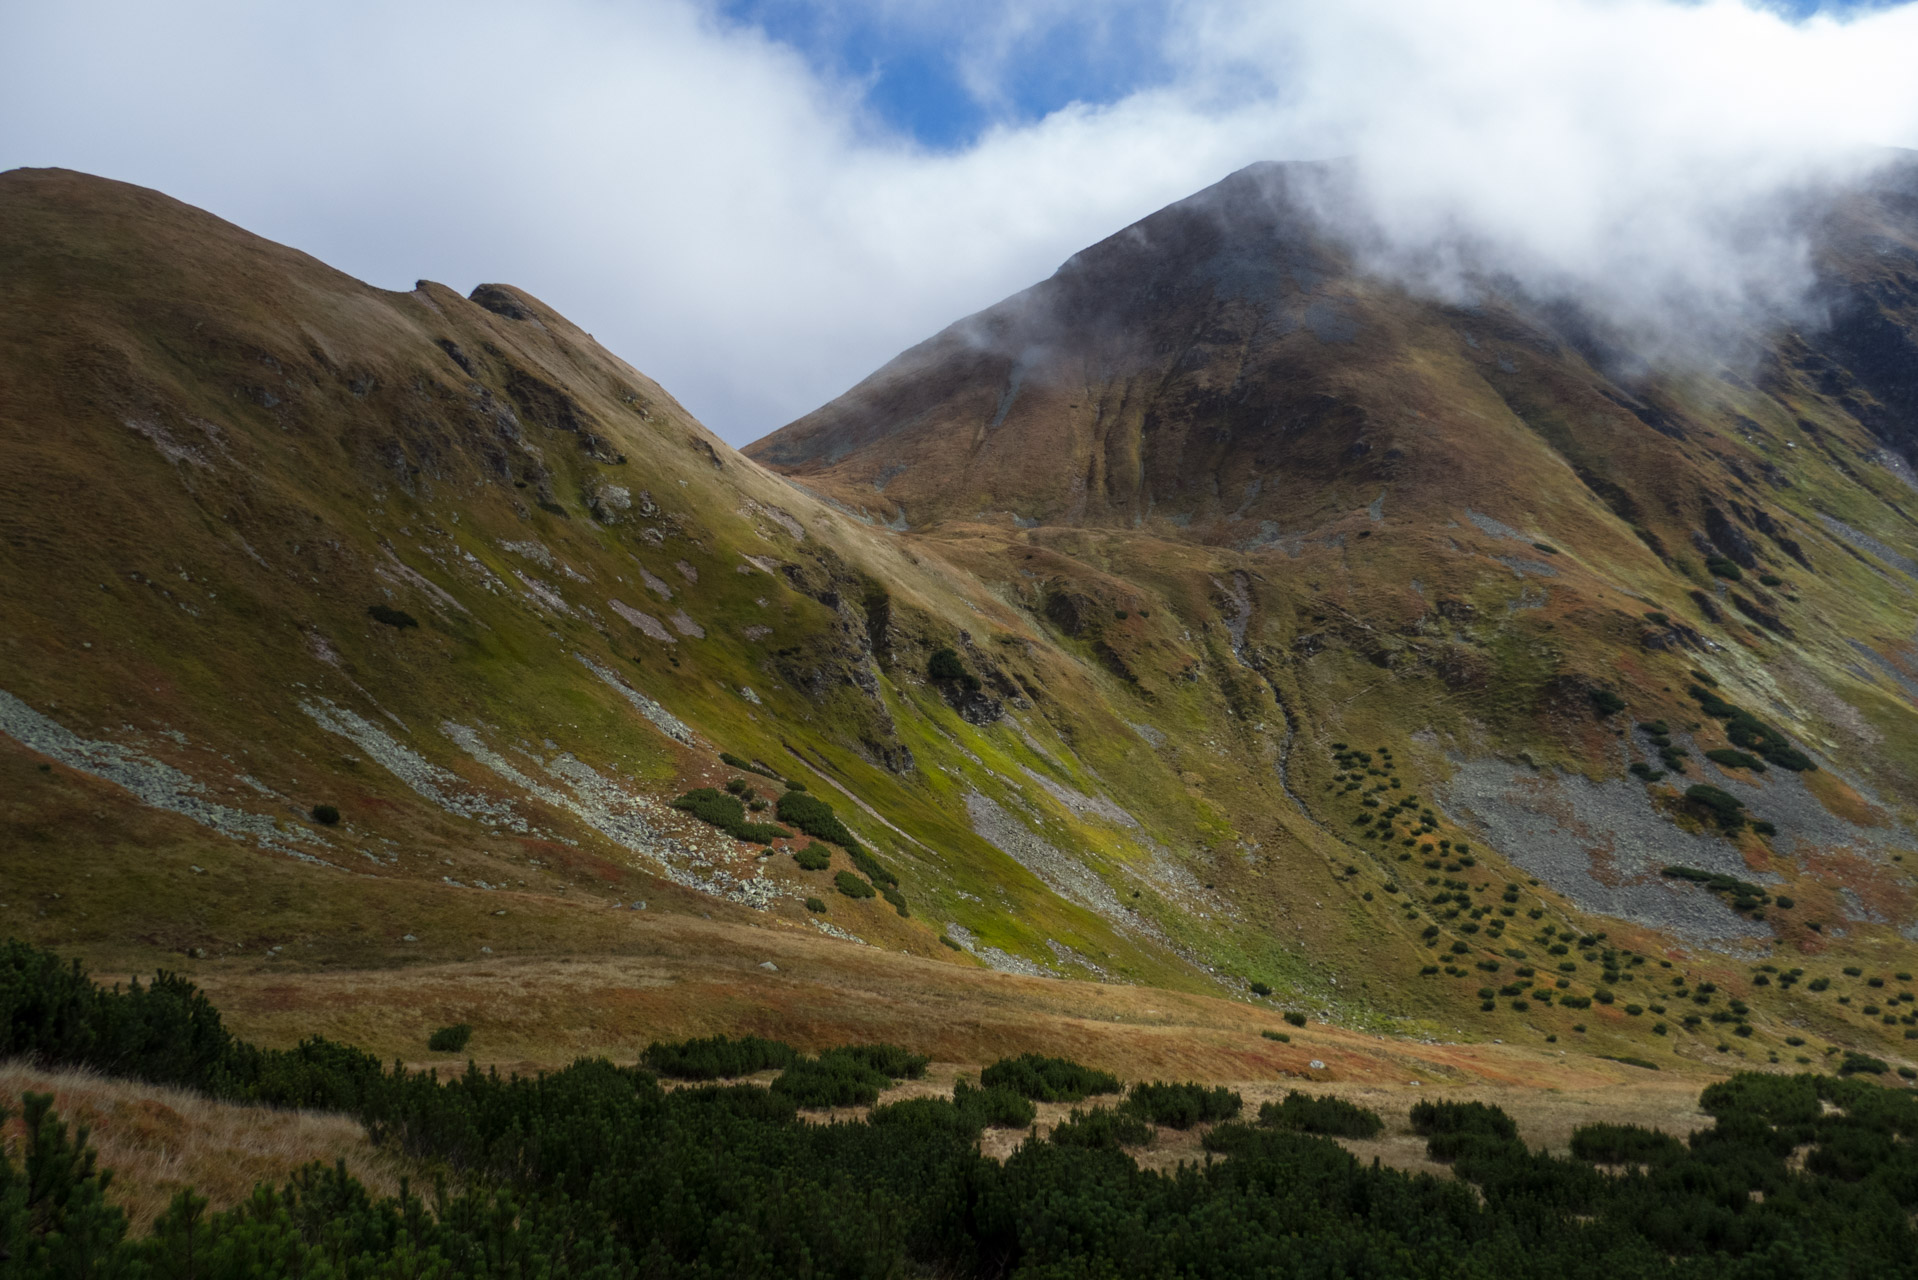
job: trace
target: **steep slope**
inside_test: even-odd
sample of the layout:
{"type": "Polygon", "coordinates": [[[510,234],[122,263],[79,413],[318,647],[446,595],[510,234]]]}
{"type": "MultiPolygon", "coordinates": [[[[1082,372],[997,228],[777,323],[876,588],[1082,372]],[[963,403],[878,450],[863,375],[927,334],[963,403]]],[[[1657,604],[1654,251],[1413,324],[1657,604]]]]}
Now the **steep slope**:
{"type": "MultiPolygon", "coordinates": [[[[1515,309],[1449,316],[1348,271],[1329,242],[1307,241],[1281,264],[1296,323],[1237,293],[1214,315],[1180,279],[1255,280],[1298,217],[1269,202],[1188,241],[1160,279],[1148,235],[1088,253],[1080,306],[1056,309],[1017,380],[978,342],[885,376],[921,425],[887,436],[885,413],[806,430],[846,471],[783,478],[714,439],[662,390],[521,289],[379,291],[154,193],[65,172],[0,175],[0,652],[0,839],[9,867],[0,928],[117,966],[179,965],[292,1036],[318,1016],[342,1037],[430,962],[447,992],[523,983],[557,1008],[494,1016],[581,1045],[684,1030],[839,1025],[933,1035],[905,1002],[875,1014],[878,963],[916,992],[952,973],[951,1007],[980,1043],[1009,1044],[1077,998],[970,971],[985,967],[1309,1009],[1349,1027],[1717,1060],[1851,1043],[1902,1053],[1908,979],[1913,755],[1911,533],[1879,445],[1849,408],[1896,416],[1900,294],[1805,346],[1767,385],[1695,381],[1632,390],[1515,309]],[[660,954],[697,937],[699,960],[657,968],[673,997],[593,992],[554,977],[573,960],[660,954]],[[794,834],[720,831],[671,802],[730,781],[794,834]],[[999,422],[970,453],[933,427],[953,404],[991,401],[999,422]],[[1111,407],[1090,435],[1051,371],[1076,358],[1111,407]],[[932,458],[940,448],[1003,470],[1006,497],[984,502],[932,458]],[[1724,823],[1677,787],[1700,780],[1742,799],[1773,831],[1724,823]],[[809,967],[805,985],[714,958],[731,948],[809,967]],[[1625,765],[1690,747],[1689,775],[1640,782],[1625,765]],[[1817,768],[1715,766],[1697,754],[1722,745],[1817,768]],[[913,533],[867,517],[900,484],[913,533]],[[1704,715],[1693,685],[1773,724],[1704,715]],[[1652,990],[1674,984],[1698,1004],[1694,1030],[1652,990]],[[1731,877],[1716,887],[1658,876],[1666,862],[1731,877]],[[829,803],[850,832],[804,815],[802,796],[829,803]],[[1762,967],[1834,978],[1815,995],[1762,967]],[[1159,352],[1165,312],[1197,337],[1159,352]],[[296,982],[323,966],[372,976],[296,982]]],[[[1307,1053],[1258,1037],[1219,1052],[1271,1070],[1306,1070],[1307,1053]]],[[[1163,1003],[1136,995],[1111,1006],[1123,1026],[1152,1025],[1163,1003]]]]}
{"type": "MultiPolygon", "coordinates": [[[[1918,360],[1918,161],[1897,155],[1869,181],[1796,210],[1814,246],[1827,324],[1759,326],[1716,367],[1658,365],[1577,307],[1512,296],[1488,278],[1477,306],[1445,306],[1360,270],[1351,238],[1313,211],[1337,206],[1338,171],[1313,166],[1257,165],[1076,255],[1051,279],[916,346],[843,396],[746,450],[811,491],[938,546],[1024,605],[1035,623],[1127,683],[1148,720],[1185,684],[1215,684],[1241,752],[1279,759],[1295,806],[1355,848],[1354,879],[1412,861],[1447,976],[1486,987],[1485,1013],[1538,1000],[1539,952],[1599,963],[1603,991],[1631,966],[1589,940],[1618,925],[1542,930],[1488,916],[1479,881],[1542,885],[1573,906],[1645,929],[1640,956],[1728,948],[1789,970],[1835,946],[1907,971],[1918,913],[1906,867],[1918,794],[1918,531],[1910,511],[1918,360]],[[1479,930],[1523,933],[1530,950],[1485,941],[1479,930]]],[[[1882,1035],[1918,1029],[1909,1009],[1866,1003],[1882,1035]]],[[[1837,1025],[1800,1009],[1801,1027],[1837,1025]]]]}
{"type": "MultiPolygon", "coordinates": [[[[781,921],[963,963],[938,937],[950,921],[981,955],[1048,954],[1043,937],[1149,979],[1211,985],[1157,933],[1058,894],[964,824],[963,719],[932,685],[890,678],[1006,612],[952,574],[806,499],[734,454],[650,382],[523,292],[489,284],[467,299],[429,282],[404,295],[381,292],[155,194],[68,173],[16,171],[0,182],[5,296],[5,668],[0,718],[11,752],[8,924],[52,941],[138,940],[164,954],[218,957],[300,945],[338,962],[410,947],[446,955],[508,948],[543,929],[492,897],[515,891],[781,921]],[[812,787],[900,879],[901,905],[833,892],[845,851],[823,872],[804,871],[788,853],[808,840],[742,844],[666,805],[683,791],[740,777],[773,799],[784,786],[717,758],[721,751],[812,787]]],[[[1065,797],[1088,785],[1047,720],[1032,716],[1001,748],[1000,771],[1026,764],[1065,797]]],[[[1045,656],[1010,647],[991,664],[995,690],[1072,682],[1045,656]]],[[[1079,896],[1116,907],[1110,890],[1079,896]]]]}

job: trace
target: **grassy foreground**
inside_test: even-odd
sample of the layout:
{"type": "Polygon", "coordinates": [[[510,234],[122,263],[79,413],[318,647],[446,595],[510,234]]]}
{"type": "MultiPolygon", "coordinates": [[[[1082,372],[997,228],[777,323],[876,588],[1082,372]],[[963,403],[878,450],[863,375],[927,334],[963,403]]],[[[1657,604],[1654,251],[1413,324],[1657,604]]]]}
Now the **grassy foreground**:
{"type": "Polygon", "coordinates": [[[10,1274],[205,1276],[318,1275],[944,1275],[1801,1276],[1895,1274],[1913,1247],[1910,1213],[1918,1201],[1918,1108],[1910,1091],[1864,1082],[1885,1067],[1854,1054],[1835,1076],[1742,1074],[1706,1088],[1699,1103],[1712,1122],[1686,1139],[1609,1120],[1574,1129],[1568,1157],[1530,1149],[1507,1113],[1474,1099],[1430,1098],[1409,1108],[1408,1123],[1451,1179],[1360,1162],[1334,1138],[1376,1139],[1383,1119],[1348,1100],[1291,1095],[1250,1112],[1239,1092],[1196,1084],[1122,1083],[1108,1074],[1042,1055],[994,1065],[952,1091],[873,1105],[894,1080],[924,1078],[927,1058],[892,1045],[850,1045],[807,1055],[775,1041],[714,1039],[652,1046],[635,1067],[592,1058],[530,1078],[469,1069],[445,1081],[316,1037],[291,1050],[264,1050],[234,1037],[199,990],[173,977],[106,991],[50,954],[13,942],[0,953],[1,1050],[173,1086],[214,1099],[292,1107],[324,1104],[357,1117],[375,1146],[431,1176],[432,1196],[370,1188],[345,1166],[312,1165],[222,1211],[185,1189],[136,1237],[87,1141],[53,1114],[47,1094],[23,1096],[24,1130],[0,1161],[0,1265],[10,1274]],[[1042,1139],[1037,1128],[1001,1161],[981,1152],[983,1133],[1032,1126],[1038,1098],[1075,1108],[1042,1139]],[[1140,1165],[1132,1150],[1195,1131],[1205,1159],[1164,1171],[1140,1165]],[[773,1074],[768,1086],[724,1080],[773,1074]]]}

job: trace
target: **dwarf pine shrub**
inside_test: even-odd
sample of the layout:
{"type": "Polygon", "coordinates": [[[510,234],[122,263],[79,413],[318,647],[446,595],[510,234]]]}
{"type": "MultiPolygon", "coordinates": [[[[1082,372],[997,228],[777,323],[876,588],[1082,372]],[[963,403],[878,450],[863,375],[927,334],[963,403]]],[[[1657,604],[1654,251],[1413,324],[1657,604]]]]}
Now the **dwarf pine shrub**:
{"type": "Polygon", "coordinates": [[[1008,1088],[1023,1097],[1036,1101],[1053,1103],[1082,1101],[1090,1096],[1117,1093],[1124,1087],[1116,1076],[1066,1059],[1028,1053],[1015,1058],[1000,1059],[983,1070],[980,1077],[982,1086],[1008,1088]]]}
{"type": "Polygon", "coordinates": [[[1073,1109],[1065,1120],[1056,1125],[1048,1138],[1053,1145],[1063,1147],[1112,1150],[1150,1145],[1154,1137],[1153,1129],[1140,1117],[1125,1110],[1103,1107],[1086,1110],[1073,1109]]]}
{"type": "Polygon", "coordinates": [[[461,1023],[439,1028],[432,1032],[428,1040],[429,1051],[443,1053],[458,1053],[464,1051],[470,1041],[473,1031],[472,1025],[461,1023]]]}
{"type": "Polygon", "coordinates": [[[1243,1105],[1242,1096],[1222,1086],[1211,1088],[1195,1083],[1140,1082],[1132,1087],[1123,1105],[1127,1110],[1153,1123],[1180,1129],[1191,1128],[1194,1124],[1230,1120],[1239,1115],[1243,1105]]]}
{"type": "Polygon", "coordinates": [[[1258,1122],[1262,1127],[1286,1129],[1327,1136],[1355,1138],[1374,1138],[1384,1129],[1383,1120],[1373,1111],[1340,1098],[1328,1096],[1315,1097],[1291,1090],[1281,1102],[1265,1102],[1260,1109],[1258,1122]]]}
{"type": "Polygon", "coordinates": [[[871,884],[854,873],[847,871],[840,871],[834,877],[835,886],[841,894],[854,899],[871,898],[876,896],[876,891],[871,884]]]}

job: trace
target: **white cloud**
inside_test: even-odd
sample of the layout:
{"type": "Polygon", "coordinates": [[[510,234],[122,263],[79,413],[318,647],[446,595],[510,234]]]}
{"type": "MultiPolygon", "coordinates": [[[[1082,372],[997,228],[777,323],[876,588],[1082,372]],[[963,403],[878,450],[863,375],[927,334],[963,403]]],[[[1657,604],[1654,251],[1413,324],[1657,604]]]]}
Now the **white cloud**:
{"type": "MultiPolygon", "coordinates": [[[[1633,0],[1343,0],[1338,6],[1195,0],[1170,7],[1170,82],[1100,109],[1072,107],[1031,125],[999,127],[958,153],[929,153],[873,127],[851,86],[822,82],[789,50],[715,21],[693,1],[348,0],[299,8],[227,0],[66,0],[8,13],[0,61],[0,164],[59,164],[157,187],[387,287],[506,279],[545,298],[666,385],[731,440],[749,440],[834,395],[904,346],[1046,274],[1072,251],[1254,159],[1356,154],[1396,245],[1457,225],[1497,239],[1534,278],[1605,282],[1629,311],[1681,292],[1735,301],[1781,277],[1792,244],[1739,245],[1724,229],[1754,196],[1839,165],[1857,145],[1918,143],[1918,7],[1797,25],[1728,0],[1688,4],[1633,0]]],[[[1049,4],[999,6],[1007,30],[1037,29],[1060,10],[1049,4]]],[[[997,45],[987,32],[968,55],[968,74],[989,78],[997,45]]]]}

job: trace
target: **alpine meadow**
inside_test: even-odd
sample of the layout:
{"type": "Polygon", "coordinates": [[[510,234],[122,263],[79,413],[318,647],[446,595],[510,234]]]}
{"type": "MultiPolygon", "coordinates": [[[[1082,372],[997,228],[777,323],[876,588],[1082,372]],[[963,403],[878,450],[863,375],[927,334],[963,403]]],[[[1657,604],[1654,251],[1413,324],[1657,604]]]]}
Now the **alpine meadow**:
{"type": "Polygon", "coordinates": [[[1254,163],[1075,254],[1047,279],[932,335],[823,406],[736,450],[643,373],[517,284],[380,289],[156,191],[60,168],[0,174],[0,1277],[498,1277],[1838,1277],[1911,1275],[1918,1228],[1918,153],[1887,148],[1847,177],[1780,198],[1774,231],[1806,247],[1793,297],[1652,331],[1604,299],[1542,288],[1479,239],[1449,245],[1442,288],[1363,218],[1360,170],[1346,160],[1254,163]]]}

